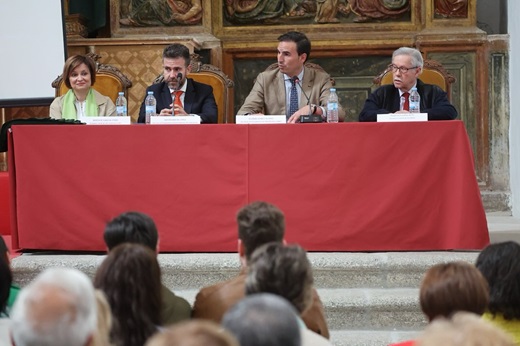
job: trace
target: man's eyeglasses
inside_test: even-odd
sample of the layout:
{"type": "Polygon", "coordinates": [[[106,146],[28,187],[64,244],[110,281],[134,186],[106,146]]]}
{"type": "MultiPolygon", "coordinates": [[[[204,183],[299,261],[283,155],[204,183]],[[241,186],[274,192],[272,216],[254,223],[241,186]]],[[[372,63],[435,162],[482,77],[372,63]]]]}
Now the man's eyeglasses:
{"type": "Polygon", "coordinates": [[[412,67],[408,68],[403,66],[399,67],[393,64],[390,64],[388,67],[388,69],[394,73],[398,71],[398,70],[402,73],[404,74],[408,72],[410,70],[418,68],[419,66],[412,67]]]}

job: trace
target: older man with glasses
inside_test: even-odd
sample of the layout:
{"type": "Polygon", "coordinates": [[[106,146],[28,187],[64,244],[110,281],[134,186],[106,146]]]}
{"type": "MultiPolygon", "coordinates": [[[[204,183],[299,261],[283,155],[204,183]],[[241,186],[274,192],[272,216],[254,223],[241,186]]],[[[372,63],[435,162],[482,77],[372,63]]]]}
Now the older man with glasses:
{"type": "Polygon", "coordinates": [[[455,119],[458,115],[457,111],[449,101],[445,92],[437,86],[423,83],[419,78],[423,67],[423,59],[421,54],[418,50],[407,47],[401,47],[393,52],[392,59],[392,63],[388,66],[393,75],[393,84],[384,85],[375,90],[368,98],[365,102],[364,106],[359,115],[359,121],[377,121],[377,114],[398,113],[408,113],[409,111],[405,109],[401,109],[401,97],[407,98],[412,88],[416,87],[419,94],[421,96],[420,107],[421,113],[428,113],[428,120],[450,120],[455,119]]]}

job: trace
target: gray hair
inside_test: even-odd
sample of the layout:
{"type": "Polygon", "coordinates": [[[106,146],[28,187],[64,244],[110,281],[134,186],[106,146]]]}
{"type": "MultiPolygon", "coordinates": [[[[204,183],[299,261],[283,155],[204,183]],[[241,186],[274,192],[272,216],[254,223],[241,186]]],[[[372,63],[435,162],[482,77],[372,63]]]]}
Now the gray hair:
{"type": "Polygon", "coordinates": [[[301,346],[301,340],[300,328],[296,311],[292,305],[284,299],[276,295],[268,293],[261,293],[247,296],[228,310],[223,317],[222,322],[222,326],[231,332],[237,339],[240,345],[257,346],[262,346],[266,345],[275,346],[301,346]]]}
{"type": "Polygon", "coordinates": [[[96,330],[97,316],[96,300],[92,281],[83,273],[73,268],[50,268],[41,273],[27,286],[21,290],[13,307],[11,315],[11,333],[14,343],[18,346],[85,346],[96,330]]]}
{"type": "Polygon", "coordinates": [[[423,58],[419,50],[413,48],[407,47],[401,47],[394,51],[392,55],[392,59],[397,56],[400,55],[406,55],[411,57],[411,62],[414,67],[423,67],[423,58]]]}

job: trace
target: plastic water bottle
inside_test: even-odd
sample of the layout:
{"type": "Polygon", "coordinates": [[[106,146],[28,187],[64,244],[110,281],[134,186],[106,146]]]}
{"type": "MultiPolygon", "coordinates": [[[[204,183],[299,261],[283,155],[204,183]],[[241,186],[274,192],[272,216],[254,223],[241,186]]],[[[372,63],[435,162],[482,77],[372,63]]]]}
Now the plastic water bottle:
{"type": "Polygon", "coordinates": [[[413,87],[410,93],[409,100],[409,109],[410,113],[420,113],[420,96],[418,92],[416,87],[413,87]]]}
{"type": "Polygon", "coordinates": [[[116,115],[119,116],[127,116],[127,100],[125,96],[124,97],[124,92],[119,92],[118,96],[116,100],[116,115]]]}
{"type": "Polygon", "coordinates": [[[153,91],[148,91],[147,96],[145,100],[145,123],[148,124],[150,123],[150,117],[156,115],[156,100],[153,94],[153,91]]]}
{"type": "Polygon", "coordinates": [[[327,122],[330,123],[337,123],[338,121],[339,104],[338,103],[338,96],[336,93],[336,89],[331,87],[330,92],[330,93],[327,104],[327,122]]]}

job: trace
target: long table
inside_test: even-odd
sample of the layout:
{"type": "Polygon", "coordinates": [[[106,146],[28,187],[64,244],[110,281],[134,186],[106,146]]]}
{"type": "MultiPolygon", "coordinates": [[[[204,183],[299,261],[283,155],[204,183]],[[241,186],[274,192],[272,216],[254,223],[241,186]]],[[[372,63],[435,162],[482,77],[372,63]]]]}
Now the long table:
{"type": "Polygon", "coordinates": [[[256,200],[270,201],[284,211],[286,218],[286,238],[289,243],[298,243],[310,251],[390,251],[468,249],[481,249],[489,243],[486,219],[474,171],[473,156],[463,123],[458,120],[416,123],[360,123],[273,125],[198,125],[167,126],[155,125],[106,126],[62,125],[13,125],[9,146],[9,161],[12,197],[11,223],[14,247],[26,249],[101,251],[105,248],[102,235],[105,223],[121,212],[135,210],[147,213],[156,221],[160,235],[160,250],[164,252],[218,252],[235,251],[237,247],[236,213],[241,206],[256,200]]]}

